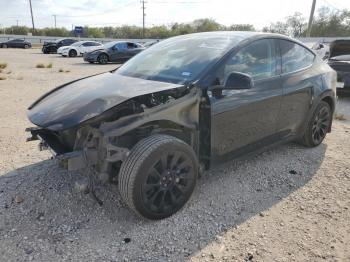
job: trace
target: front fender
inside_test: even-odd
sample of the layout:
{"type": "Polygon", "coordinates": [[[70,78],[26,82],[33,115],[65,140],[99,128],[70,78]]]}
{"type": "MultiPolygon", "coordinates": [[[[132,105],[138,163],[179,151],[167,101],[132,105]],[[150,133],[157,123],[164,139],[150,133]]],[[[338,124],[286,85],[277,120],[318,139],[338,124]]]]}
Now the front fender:
{"type": "Polygon", "coordinates": [[[142,113],[126,116],[112,122],[106,122],[100,125],[100,130],[105,137],[117,137],[122,135],[149,122],[160,121],[164,120],[172,122],[190,129],[198,130],[199,122],[199,112],[200,92],[194,88],[189,92],[190,93],[182,97],[162,105],[147,109],[142,113]]]}

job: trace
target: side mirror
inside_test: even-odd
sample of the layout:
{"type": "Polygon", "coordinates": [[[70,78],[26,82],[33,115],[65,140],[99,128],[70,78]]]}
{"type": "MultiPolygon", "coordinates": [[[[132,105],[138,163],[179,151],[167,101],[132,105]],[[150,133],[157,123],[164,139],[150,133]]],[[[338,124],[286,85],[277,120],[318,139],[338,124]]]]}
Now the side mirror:
{"type": "Polygon", "coordinates": [[[242,73],[238,72],[232,72],[227,78],[223,86],[223,89],[229,90],[242,89],[249,89],[253,87],[254,85],[253,79],[247,74],[242,73]]]}

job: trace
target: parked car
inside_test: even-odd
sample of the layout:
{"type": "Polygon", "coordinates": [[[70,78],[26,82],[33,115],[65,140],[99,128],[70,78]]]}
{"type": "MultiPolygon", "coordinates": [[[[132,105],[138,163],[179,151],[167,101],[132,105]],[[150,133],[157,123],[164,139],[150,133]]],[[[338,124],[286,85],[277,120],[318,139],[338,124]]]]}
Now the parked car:
{"type": "Polygon", "coordinates": [[[328,62],[329,66],[333,68],[337,73],[337,91],[339,95],[350,95],[350,40],[336,40],[330,44],[330,50],[328,62]]]}
{"type": "Polygon", "coordinates": [[[13,39],[11,40],[10,40],[0,43],[0,47],[5,48],[23,48],[25,49],[30,48],[32,47],[31,43],[23,39],[13,39]]]}
{"type": "Polygon", "coordinates": [[[211,32],[179,36],[165,40],[135,56],[119,68],[113,71],[83,78],[58,87],[41,97],[29,107],[28,119],[37,126],[26,130],[32,133],[28,141],[41,139],[41,148],[50,148],[58,154],[61,164],[70,170],[85,169],[91,180],[117,181],[121,195],[126,204],[139,215],[151,219],[162,219],[175,213],[188,201],[194,189],[199,172],[214,166],[219,163],[278,143],[296,140],[308,147],[314,147],[320,144],[331,129],[335,100],[336,73],[311,50],[299,42],[283,35],[248,32],[211,32]]]}
{"type": "Polygon", "coordinates": [[[84,53],[92,51],[102,47],[103,46],[101,43],[93,41],[78,41],[80,42],[73,43],[73,44],[69,46],[65,46],[61,47],[57,50],[57,53],[62,55],[63,56],[75,57],[79,55],[83,55],[84,53]]]}
{"type": "Polygon", "coordinates": [[[58,48],[62,47],[63,46],[68,46],[78,41],[74,39],[65,38],[63,39],[59,39],[53,42],[47,42],[45,41],[42,48],[42,51],[44,54],[57,53],[58,48]]]}
{"type": "Polygon", "coordinates": [[[126,61],[132,57],[145,49],[141,44],[136,43],[132,42],[119,41],[117,42],[111,42],[104,45],[103,48],[95,50],[91,52],[84,53],[84,61],[88,62],[93,63],[97,62],[101,64],[105,64],[109,62],[117,62],[122,63],[126,61]]]}
{"type": "Polygon", "coordinates": [[[325,43],[317,43],[313,45],[312,48],[316,54],[320,56],[323,60],[327,59],[329,56],[329,45],[325,43]]]}

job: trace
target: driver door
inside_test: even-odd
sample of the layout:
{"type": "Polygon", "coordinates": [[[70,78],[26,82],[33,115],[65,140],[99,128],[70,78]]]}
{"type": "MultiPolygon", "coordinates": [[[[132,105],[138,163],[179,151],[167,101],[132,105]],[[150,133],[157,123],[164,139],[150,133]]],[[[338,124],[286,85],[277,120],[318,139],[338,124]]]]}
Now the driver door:
{"type": "Polygon", "coordinates": [[[211,153],[213,162],[220,162],[226,158],[236,157],[243,153],[253,151],[257,148],[269,143],[277,139],[276,130],[276,122],[281,106],[282,91],[280,75],[280,70],[281,61],[275,40],[271,39],[262,39],[254,42],[244,47],[237,52],[233,54],[218,68],[213,85],[223,85],[228,76],[233,72],[239,72],[247,74],[251,76],[254,82],[254,86],[250,89],[230,90],[223,90],[221,94],[209,94],[211,105],[211,153]]]}
{"type": "Polygon", "coordinates": [[[123,43],[118,43],[112,48],[110,56],[112,62],[113,60],[114,62],[122,60],[125,55],[126,48],[126,43],[122,42],[123,43]]]}

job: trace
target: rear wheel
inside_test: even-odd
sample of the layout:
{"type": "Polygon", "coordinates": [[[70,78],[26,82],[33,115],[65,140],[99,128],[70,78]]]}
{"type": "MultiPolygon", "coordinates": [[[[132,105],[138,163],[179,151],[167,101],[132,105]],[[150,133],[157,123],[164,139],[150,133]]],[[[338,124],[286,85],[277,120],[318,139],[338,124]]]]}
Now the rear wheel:
{"type": "Polygon", "coordinates": [[[76,50],[70,50],[69,53],[69,57],[76,57],[77,55],[77,54],[76,50]]]}
{"type": "Polygon", "coordinates": [[[29,47],[29,45],[24,45],[24,49],[28,49],[29,47]]]}
{"type": "Polygon", "coordinates": [[[184,142],[174,137],[163,135],[154,135],[142,140],[133,147],[129,156],[122,164],[119,174],[118,180],[119,190],[123,199],[128,205],[133,210],[139,215],[149,219],[162,219],[170,216],[182,208],[189,199],[195,187],[198,171],[197,158],[192,148],[184,142]]]}
{"type": "Polygon", "coordinates": [[[321,101],[314,112],[312,117],[309,122],[306,130],[302,138],[302,144],[308,147],[314,147],[320,144],[324,139],[330,128],[332,121],[332,111],[328,103],[321,101]]]}
{"type": "Polygon", "coordinates": [[[108,62],[108,56],[105,54],[101,54],[97,57],[99,58],[97,59],[100,64],[107,64],[108,62]]]}

